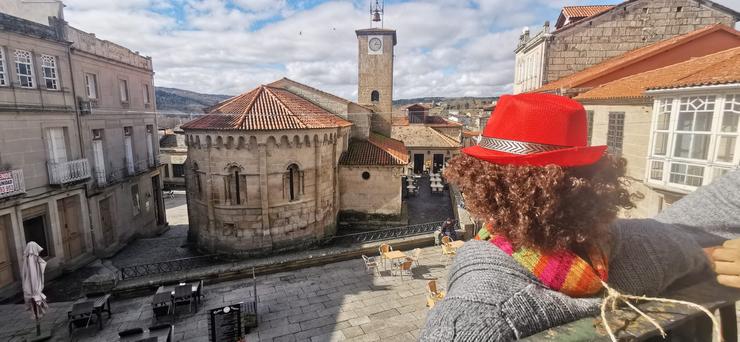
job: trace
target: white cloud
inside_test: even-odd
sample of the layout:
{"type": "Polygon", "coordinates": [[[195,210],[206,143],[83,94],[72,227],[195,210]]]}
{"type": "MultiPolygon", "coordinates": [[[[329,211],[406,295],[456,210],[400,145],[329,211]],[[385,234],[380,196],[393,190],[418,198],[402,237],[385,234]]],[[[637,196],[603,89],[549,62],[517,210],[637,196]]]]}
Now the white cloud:
{"type": "MultiPolygon", "coordinates": [[[[131,0],[122,1],[66,0],[65,17],[72,25],[151,56],[155,67],[157,85],[177,87],[201,92],[235,94],[286,76],[350,99],[356,98],[357,63],[357,43],[354,30],[370,25],[366,0],[328,1],[318,5],[313,1],[255,0],[131,0]]],[[[513,78],[514,49],[523,26],[540,26],[544,20],[554,20],[563,4],[579,4],[589,2],[584,0],[415,0],[386,5],[386,26],[398,30],[398,42],[395,55],[395,99],[422,96],[491,96],[510,91],[513,78]]],[[[718,0],[730,8],[740,8],[740,0],[718,0]]]]}

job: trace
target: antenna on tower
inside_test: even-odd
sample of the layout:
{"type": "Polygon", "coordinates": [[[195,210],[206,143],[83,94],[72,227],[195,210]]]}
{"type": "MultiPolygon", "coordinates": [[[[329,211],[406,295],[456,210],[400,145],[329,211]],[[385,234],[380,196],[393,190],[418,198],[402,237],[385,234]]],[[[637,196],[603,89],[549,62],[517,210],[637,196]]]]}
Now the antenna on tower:
{"type": "Polygon", "coordinates": [[[375,4],[373,6],[372,0],[371,1],[370,13],[371,15],[371,26],[376,22],[380,22],[381,28],[383,27],[384,4],[382,3],[385,1],[379,2],[379,0],[375,0],[375,4]]]}

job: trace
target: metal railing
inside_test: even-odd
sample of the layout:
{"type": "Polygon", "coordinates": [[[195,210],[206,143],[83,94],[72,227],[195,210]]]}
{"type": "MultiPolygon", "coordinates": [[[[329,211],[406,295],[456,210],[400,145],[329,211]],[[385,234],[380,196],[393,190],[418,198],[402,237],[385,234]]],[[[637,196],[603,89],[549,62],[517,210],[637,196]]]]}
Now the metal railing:
{"type": "Polygon", "coordinates": [[[217,253],[212,255],[209,255],[185,258],[171,260],[146,264],[141,264],[125,266],[120,267],[119,270],[120,279],[123,280],[173,272],[187,271],[196,268],[212,265],[218,261],[218,257],[217,253]]]}
{"type": "Polygon", "coordinates": [[[0,171],[0,198],[3,198],[18,195],[26,192],[25,187],[23,173],[23,169],[14,169],[16,170],[0,171]]]}
{"type": "Polygon", "coordinates": [[[135,176],[147,172],[160,166],[160,160],[158,156],[154,158],[154,164],[152,165],[150,160],[140,160],[134,163],[133,164],[133,172],[131,172],[128,165],[125,167],[111,170],[106,173],[106,170],[94,170],[95,180],[95,186],[99,188],[103,188],[121,181],[129,177],[135,176]]]}
{"type": "Polygon", "coordinates": [[[52,162],[48,162],[49,184],[59,185],[84,180],[91,177],[91,173],[88,160],[83,158],[76,160],[58,163],[52,162]]]}
{"type": "MultiPolygon", "coordinates": [[[[444,221],[439,221],[437,222],[432,222],[407,226],[378,230],[342,235],[335,236],[327,239],[326,242],[347,243],[364,243],[376,241],[380,241],[408,237],[412,236],[428,234],[440,229],[444,221]]],[[[457,222],[454,222],[455,228],[457,230],[457,222]]]]}

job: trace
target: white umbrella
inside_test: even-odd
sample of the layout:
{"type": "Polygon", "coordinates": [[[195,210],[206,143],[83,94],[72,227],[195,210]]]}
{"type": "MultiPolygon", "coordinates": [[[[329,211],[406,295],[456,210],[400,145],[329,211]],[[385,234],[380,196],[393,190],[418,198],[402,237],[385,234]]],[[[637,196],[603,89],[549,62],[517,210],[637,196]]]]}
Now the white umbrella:
{"type": "Polygon", "coordinates": [[[46,302],[46,297],[42,292],[44,288],[44,271],[47,263],[38,255],[44,249],[33,241],[29,241],[24,251],[24,262],[22,266],[22,284],[24,296],[24,300],[29,310],[33,312],[36,323],[36,327],[37,335],[40,335],[40,331],[39,318],[44,315],[48,306],[46,302]]]}

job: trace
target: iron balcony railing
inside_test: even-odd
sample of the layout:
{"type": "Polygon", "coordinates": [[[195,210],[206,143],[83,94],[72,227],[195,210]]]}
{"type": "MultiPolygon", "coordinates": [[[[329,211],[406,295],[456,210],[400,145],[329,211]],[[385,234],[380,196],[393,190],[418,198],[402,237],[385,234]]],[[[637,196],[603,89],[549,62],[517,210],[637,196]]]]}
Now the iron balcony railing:
{"type": "Polygon", "coordinates": [[[17,170],[0,171],[0,198],[4,198],[26,193],[23,174],[23,169],[15,169],[17,170]]]}
{"type": "Polygon", "coordinates": [[[126,167],[110,170],[108,173],[107,170],[100,170],[96,169],[94,172],[95,178],[95,187],[102,188],[117,183],[129,177],[135,176],[146,172],[159,166],[160,164],[159,158],[158,156],[154,158],[154,165],[151,164],[151,160],[140,160],[133,163],[133,167],[127,165],[126,167]]]}
{"type": "Polygon", "coordinates": [[[54,185],[58,185],[70,183],[87,179],[91,177],[91,173],[88,160],[83,158],[77,160],[57,163],[48,161],[49,183],[54,185]]]}
{"type": "Polygon", "coordinates": [[[119,268],[120,279],[123,280],[161,274],[165,273],[187,271],[195,268],[213,265],[219,263],[219,255],[215,254],[216,255],[208,255],[184,258],[165,261],[146,264],[142,264],[123,266],[119,268]]]}

